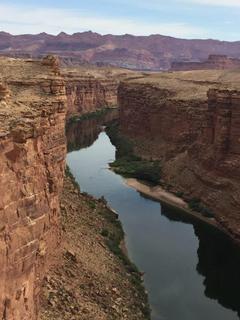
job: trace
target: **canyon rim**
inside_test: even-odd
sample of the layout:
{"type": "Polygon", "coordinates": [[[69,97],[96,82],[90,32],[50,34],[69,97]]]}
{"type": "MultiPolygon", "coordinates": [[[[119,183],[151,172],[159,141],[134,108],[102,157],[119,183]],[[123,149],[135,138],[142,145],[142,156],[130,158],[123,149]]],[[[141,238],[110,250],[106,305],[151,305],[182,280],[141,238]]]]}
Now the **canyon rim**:
{"type": "Polygon", "coordinates": [[[199,320],[203,319],[236,320],[240,318],[239,286],[240,248],[240,42],[236,32],[239,28],[239,4],[233,0],[225,3],[221,1],[173,0],[160,5],[160,1],[123,1],[93,0],[83,3],[58,1],[51,5],[44,0],[42,4],[29,0],[25,5],[16,0],[11,4],[0,4],[1,17],[0,46],[0,312],[1,320],[199,320]]]}

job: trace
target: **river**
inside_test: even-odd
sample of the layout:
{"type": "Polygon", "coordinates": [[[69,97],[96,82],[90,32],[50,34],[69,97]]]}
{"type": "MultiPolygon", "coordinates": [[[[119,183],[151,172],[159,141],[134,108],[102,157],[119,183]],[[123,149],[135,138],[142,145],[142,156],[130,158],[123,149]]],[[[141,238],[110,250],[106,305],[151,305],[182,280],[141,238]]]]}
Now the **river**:
{"type": "Polygon", "coordinates": [[[213,228],[202,223],[192,220],[178,211],[164,206],[157,202],[143,196],[125,184],[124,178],[109,169],[109,163],[114,161],[116,150],[106,133],[99,128],[104,120],[86,120],[81,122],[70,125],[67,131],[69,150],[67,157],[67,162],[82,191],[86,192],[98,198],[104,196],[112,208],[118,213],[126,235],[126,244],[130,258],[144,274],[144,283],[149,295],[149,299],[152,310],[152,320],[234,320],[239,319],[240,311],[240,250],[229,241],[226,236],[213,228]]]}

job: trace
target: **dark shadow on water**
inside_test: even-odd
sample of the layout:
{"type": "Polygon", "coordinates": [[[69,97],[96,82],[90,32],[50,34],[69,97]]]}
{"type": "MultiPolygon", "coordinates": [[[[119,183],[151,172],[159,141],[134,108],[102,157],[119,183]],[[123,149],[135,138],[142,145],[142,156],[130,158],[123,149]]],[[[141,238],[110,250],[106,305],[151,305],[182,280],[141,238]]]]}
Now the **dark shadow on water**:
{"type": "Polygon", "coordinates": [[[204,277],[205,294],[208,298],[216,300],[224,307],[238,313],[238,318],[240,319],[240,252],[239,247],[234,244],[227,236],[215,228],[202,222],[199,222],[177,209],[162,205],[162,214],[171,221],[176,221],[191,224],[193,225],[195,233],[199,240],[199,247],[197,252],[198,256],[198,263],[196,267],[197,272],[204,277]]]}
{"type": "Polygon", "coordinates": [[[194,226],[195,233],[199,239],[198,257],[199,261],[197,267],[198,272],[205,277],[204,283],[205,289],[205,295],[210,298],[218,301],[221,305],[238,313],[238,317],[240,318],[240,272],[239,268],[240,264],[240,259],[239,248],[235,246],[232,242],[219,232],[194,226]]]}
{"type": "Polygon", "coordinates": [[[104,114],[100,117],[90,119],[80,120],[67,125],[66,129],[67,145],[68,152],[76,151],[91,146],[97,138],[99,134],[102,130],[102,126],[107,124],[114,120],[118,118],[118,110],[114,109],[113,110],[109,110],[104,114]]]}

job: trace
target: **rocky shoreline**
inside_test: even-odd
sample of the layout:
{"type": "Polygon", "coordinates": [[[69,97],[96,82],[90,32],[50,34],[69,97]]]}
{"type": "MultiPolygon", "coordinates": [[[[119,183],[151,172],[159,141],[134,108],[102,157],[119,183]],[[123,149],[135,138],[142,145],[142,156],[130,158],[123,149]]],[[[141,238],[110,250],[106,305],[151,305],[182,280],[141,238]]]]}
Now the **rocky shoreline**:
{"type": "Polygon", "coordinates": [[[60,319],[65,320],[74,319],[104,319],[109,320],[113,319],[144,320],[150,319],[150,310],[140,272],[129,260],[121,248],[124,236],[121,224],[116,213],[110,210],[104,199],[97,200],[86,194],[80,192],[79,188],[71,174],[65,177],[63,191],[61,199],[62,231],[63,244],[55,256],[55,262],[45,278],[41,300],[41,320],[60,319]]]}
{"type": "Polygon", "coordinates": [[[222,230],[214,218],[209,218],[205,217],[199,213],[193,211],[189,209],[188,203],[181,198],[167,191],[159,185],[157,186],[150,186],[139,181],[139,180],[133,178],[130,178],[126,179],[126,184],[141,193],[153,199],[161,202],[170,206],[178,209],[184,212],[192,217],[197,220],[199,220],[212,226],[220,230],[222,230]]]}

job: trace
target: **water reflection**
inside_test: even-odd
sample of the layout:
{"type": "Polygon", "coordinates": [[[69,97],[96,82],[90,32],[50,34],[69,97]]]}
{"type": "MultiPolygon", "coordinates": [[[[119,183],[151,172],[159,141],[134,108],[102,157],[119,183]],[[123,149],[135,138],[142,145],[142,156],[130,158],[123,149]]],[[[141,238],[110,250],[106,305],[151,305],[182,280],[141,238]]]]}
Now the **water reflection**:
{"type": "Polygon", "coordinates": [[[196,268],[197,272],[204,277],[203,283],[205,288],[204,294],[209,298],[216,300],[224,307],[237,312],[239,320],[240,318],[240,252],[239,247],[232,243],[232,241],[225,235],[211,226],[209,226],[200,221],[197,221],[193,218],[178,210],[166,206],[162,206],[161,214],[167,217],[171,221],[179,221],[193,225],[195,233],[199,241],[199,246],[197,251],[198,257],[198,262],[196,268]]]}
{"type": "Polygon", "coordinates": [[[199,261],[197,265],[197,271],[204,276],[205,295],[212,299],[216,299],[221,305],[238,313],[238,317],[240,318],[240,271],[239,273],[240,259],[239,248],[235,247],[228,239],[220,233],[212,230],[195,227],[195,232],[199,239],[199,244],[198,255],[199,261]]]}
{"type": "Polygon", "coordinates": [[[180,211],[166,206],[142,196],[133,189],[126,186],[122,177],[107,169],[109,161],[114,158],[115,149],[105,132],[100,133],[102,124],[106,123],[107,119],[94,119],[75,124],[68,129],[67,134],[70,145],[69,149],[76,149],[81,151],[69,153],[67,158],[68,164],[82,189],[97,197],[104,196],[112,207],[118,212],[126,233],[128,250],[131,258],[145,274],[145,282],[153,312],[151,320],[234,320],[239,319],[240,309],[240,299],[238,295],[240,286],[240,257],[239,250],[225,236],[215,229],[200,222],[180,211]]]}
{"type": "Polygon", "coordinates": [[[68,145],[68,152],[82,149],[92,145],[97,138],[99,134],[102,130],[102,126],[105,125],[118,118],[118,109],[111,109],[113,110],[108,110],[105,114],[99,117],[77,121],[78,122],[69,123],[66,128],[66,134],[68,145]]]}

